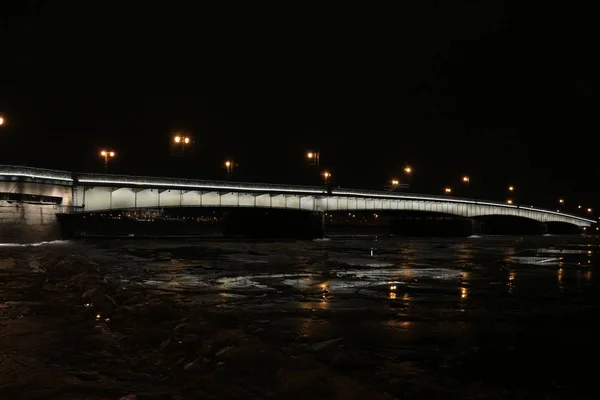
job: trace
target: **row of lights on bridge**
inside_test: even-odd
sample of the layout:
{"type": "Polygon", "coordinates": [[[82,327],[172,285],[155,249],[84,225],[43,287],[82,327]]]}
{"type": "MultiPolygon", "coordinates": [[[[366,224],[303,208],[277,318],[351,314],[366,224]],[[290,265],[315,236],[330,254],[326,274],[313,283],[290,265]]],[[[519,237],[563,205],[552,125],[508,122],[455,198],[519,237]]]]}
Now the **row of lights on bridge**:
{"type": "MultiPolygon", "coordinates": [[[[182,152],[185,152],[186,145],[192,143],[192,137],[177,134],[173,138],[174,144],[182,146],[182,152]]],[[[104,161],[105,173],[108,171],[108,161],[116,156],[116,152],[113,150],[104,149],[100,151],[100,155],[104,161]]],[[[320,151],[308,151],[306,156],[310,164],[315,166],[318,168],[320,165],[320,151]]],[[[228,174],[232,174],[234,167],[238,165],[230,160],[225,160],[224,166],[228,174]]],[[[328,171],[323,171],[321,174],[326,184],[329,183],[333,175],[328,171]]],[[[400,180],[396,178],[392,178],[390,183],[393,189],[400,187],[400,180]]],[[[406,165],[403,170],[409,179],[413,171],[412,167],[406,165]]],[[[469,185],[471,180],[469,176],[462,176],[462,182],[469,185]]],[[[443,191],[448,195],[452,194],[452,187],[445,187],[443,191]]],[[[5,124],[6,120],[1,114],[0,117],[0,126],[5,124]]],[[[512,192],[516,189],[512,185],[508,187],[508,192],[512,192]]],[[[564,199],[559,199],[559,203],[562,207],[564,204],[564,199]]],[[[507,199],[507,204],[513,204],[513,199],[507,199]]],[[[591,214],[592,208],[587,208],[586,211],[591,214]]],[[[581,204],[577,208],[582,209],[581,204]]]]}
{"type": "MultiPolygon", "coordinates": [[[[308,151],[306,156],[310,164],[319,167],[320,161],[320,151],[308,151]]],[[[191,138],[188,136],[175,135],[173,139],[174,143],[182,145],[182,150],[185,151],[185,145],[191,143],[191,138]]],[[[115,157],[116,155],[115,151],[109,150],[102,150],[100,153],[104,160],[105,170],[106,173],[109,159],[115,157]]],[[[230,160],[226,160],[224,165],[228,174],[232,173],[233,169],[236,164],[230,160]]],[[[327,171],[324,171],[320,174],[323,176],[325,183],[329,183],[332,177],[331,173],[327,171]]],[[[393,178],[391,181],[392,188],[396,188],[400,186],[400,180],[393,178]]],[[[409,177],[413,171],[411,166],[405,166],[404,171],[409,177]]],[[[462,176],[462,182],[469,185],[471,180],[469,176],[462,176]]],[[[444,187],[444,193],[448,195],[452,194],[452,188],[448,187],[444,187]]],[[[515,187],[511,185],[507,187],[509,192],[514,192],[515,187]]],[[[512,199],[507,199],[507,204],[512,204],[514,203],[512,199]]],[[[559,199],[559,204],[564,206],[564,199],[559,199]]],[[[588,213],[592,213],[592,208],[587,208],[588,213]]],[[[1,116],[0,118],[0,125],[4,122],[1,116]]],[[[581,204],[577,208],[582,209],[581,204]]]]}

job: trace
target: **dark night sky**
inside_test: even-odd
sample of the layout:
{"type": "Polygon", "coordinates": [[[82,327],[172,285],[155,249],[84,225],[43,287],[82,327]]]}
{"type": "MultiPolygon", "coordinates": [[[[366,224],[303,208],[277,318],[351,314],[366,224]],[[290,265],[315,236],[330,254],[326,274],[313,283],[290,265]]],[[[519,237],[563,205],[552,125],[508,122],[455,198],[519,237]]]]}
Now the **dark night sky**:
{"type": "Polygon", "coordinates": [[[113,173],[171,175],[204,178],[224,178],[222,163],[228,157],[239,162],[236,179],[307,184],[312,177],[303,162],[305,150],[320,147],[323,166],[331,171],[338,185],[379,189],[408,163],[416,170],[412,180],[415,190],[440,194],[446,185],[462,195],[460,177],[465,174],[472,176],[471,195],[504,200],[508,183],[517,186],[519,201],[554,207],[557,197],[594,206],[598,172],[596,152],[598,84],[591,10],[526,9],[506,2],[419,2],[415,5],[383,9],[317,8],[209,9],[198,6],[118,7],[81,5],[38,5],[43,2],[22,1],[1,5],[0,111],[11,123],[0,130],[0,163],[102,172],[99,148],[108,147],[119,152],[111,167],[113,173]],[[171,134],[176,131],[189,132],[196,140],[185,160],[171,155],[171,134]]]}

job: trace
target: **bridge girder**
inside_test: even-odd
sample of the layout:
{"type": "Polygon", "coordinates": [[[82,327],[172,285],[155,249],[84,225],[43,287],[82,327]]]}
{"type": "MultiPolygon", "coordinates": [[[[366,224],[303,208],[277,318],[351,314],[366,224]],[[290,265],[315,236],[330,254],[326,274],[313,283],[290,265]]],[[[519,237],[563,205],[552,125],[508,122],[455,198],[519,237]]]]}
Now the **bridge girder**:
{"type": "Polygon", "coordinates": [[[364,197],[344,195],[317,195],[282,193],[248,193],[232,191],[208,191],[204,190],[123,188],[115,192],[111,188],[95,187],[77,187],[76,190],[84,191],[86,195],[77,197],[82,199],[83,211],[87,212],[139,208],[182,207],[251,207],[289,209],[324,212],[331,211],[405,210],[448,214],[468,218],[495,215],[512,216],[531,219],[541,222],[562,222],[582,226],[590,226],[591,222],[585,219],[549,211],[517,206],[486,203],[475,203],[425,199],[364,197]]]}

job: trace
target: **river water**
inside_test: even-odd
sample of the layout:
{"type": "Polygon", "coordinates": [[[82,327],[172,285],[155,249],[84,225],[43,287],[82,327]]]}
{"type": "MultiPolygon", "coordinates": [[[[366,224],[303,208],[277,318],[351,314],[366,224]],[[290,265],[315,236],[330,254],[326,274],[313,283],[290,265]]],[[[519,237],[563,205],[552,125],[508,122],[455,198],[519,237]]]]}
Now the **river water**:
{"type": "Polygon", "coordinates": [[[318,241],[235,241],[200,239],[105,240],[44,243],[35,246],[0,245],[0,399],[402,399],[572,399],[597,398],[595,365],[600,331],[596,319],[600,310],[599,238],[591,236],[505,236],[431,239],[431,238],[365,237],[339,237],[318,241]]]}

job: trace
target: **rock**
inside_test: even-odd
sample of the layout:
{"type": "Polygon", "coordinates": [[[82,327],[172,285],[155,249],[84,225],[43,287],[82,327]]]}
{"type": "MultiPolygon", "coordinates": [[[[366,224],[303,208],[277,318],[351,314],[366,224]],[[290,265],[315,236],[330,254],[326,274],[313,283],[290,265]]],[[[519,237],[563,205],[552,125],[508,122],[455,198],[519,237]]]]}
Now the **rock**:
{"type": "Polygon", "coordinates": [[[320,351],[328,347],[332,346],[341,342],[343,338],[334,338],[336,339],[332,339],[320,342],[315,343],[308,346],[308,350],[311,351],[320,351]]]}
{"type": "Polygon", "coordinates": [[[217,357],[222,355],[232,350],[235,346],[231,345],[230,346],[226,346],[218,350],[215,354],[217,357]]]}
{"type": "Polygon", "coordinates": [[[95,297],[102,296],[104,295],[104,290],[100,287],[95,287],[90,289],[83,293],[82,298],[83,299],[91,299],[95,297]]]}
{"type": "Polygon", "coordinates": [[[194,367],[195,366],[198,359],[196,359],[184,365],[184,370],[188,370],[194,367]]]}

